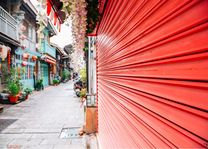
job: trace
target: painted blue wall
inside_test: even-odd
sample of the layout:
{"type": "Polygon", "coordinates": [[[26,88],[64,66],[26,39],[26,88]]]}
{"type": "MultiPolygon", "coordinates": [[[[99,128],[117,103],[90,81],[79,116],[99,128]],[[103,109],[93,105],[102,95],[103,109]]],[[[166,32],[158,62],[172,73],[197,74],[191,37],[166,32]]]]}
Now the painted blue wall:
{"type": "Polygon", "coordinates": [[[36,52],[33,52],[28,49],[24,49],[24,50],[19,47],[15,51],[15,67],[18,68],[18,67],[25,70],[25,74],[24,72],[21,76],[21,82],[23,83],[23,87],[25,88],[30,87],[28,88],[33,88],[34,90],[34,80],[33,75],[34,69],[36,62],[37,61],[32,61],[32,59],[31,59],[33,55],[38,56],[40,56],[40,53],[36,52]],[[25,53],[26,52],[31,55],[30,56],[27,61],[28,66],[22,66],[23,59],[22,58],[23,53],[25,53]],[[29,73],[28,71],[29,68],[29,73]]]}

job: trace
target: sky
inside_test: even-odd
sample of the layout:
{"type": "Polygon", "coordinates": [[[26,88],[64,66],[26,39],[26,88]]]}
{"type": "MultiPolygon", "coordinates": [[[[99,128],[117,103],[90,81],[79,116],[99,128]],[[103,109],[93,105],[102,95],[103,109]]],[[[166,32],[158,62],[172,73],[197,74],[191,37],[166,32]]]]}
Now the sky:
{"type": "Polygon", "coordinates": [[[62,31],[58,32],[58,34],[50,38],[50,40],[51,42],[56,44],[62,48],[66,45],[71,44],[72,44],[72,35],[71,28],[71,24],[69,24],[69,26],[65,23],[61,25],[61,30],[62,31]]]}
{"type": "MultiPolygon", "coordinates": [[[[58,34],[50,38],[51,43],[54,43],[58,45],[59,47],[64,48],[64,46],[65,46],[72,43],[72,37],[71,24],[71,20],[69,24],[68,22],[69,25],[65,25],[67,24],[65,23],[61,25],[61,30],[62,31],[58,32],[58,34]]],[[[35,7],[36,7],[38,3],[37,0],[30,0],[35,7]]]]}

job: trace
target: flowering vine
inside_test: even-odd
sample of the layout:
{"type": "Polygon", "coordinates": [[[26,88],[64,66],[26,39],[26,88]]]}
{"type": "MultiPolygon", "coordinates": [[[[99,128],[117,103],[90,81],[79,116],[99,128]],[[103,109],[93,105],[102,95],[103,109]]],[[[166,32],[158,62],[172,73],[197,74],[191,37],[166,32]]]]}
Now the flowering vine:
{"type": "Polygon", "coordinates": [[[37,24],[39,24],[38,31],[37,29],[38,42],[37,47],[40,52],[42,52],[41,49],[42,40],[44,39],[44,30],[46,26],[44,22],[46,22],[47,18],[45,11],[46,3],[46,1],[44,0],[39,0],[39,3],[37,7],[38,7],[38,14],[36,20],[38,21],[37,24]]]}
{"type": "Polygon", "coordinates": [[[83,51],[85,43],[86,30],[87,24],[87,12],[86,8],[87,6],[87,2],[84,0],[60,0],[63,2],[63,6],[66,13],[67,12],[71,19],[72,29],[73,43],[73,47],[75,50],[73,54],[71,56],[72,62],[74,66],[74,69],[77,70],[81,67],[80,63],[83,63],[84,52],[83,51]]]}
{"type": "Polygon", "coordinates": [[[84,47],[86,31],[87,21],[86,23],[87,17],[87,12],[86,10],[87,4],[85,0],[61,0],[63,3],[64,8],[63,9],[68,13],[68,17],[70,15],[72,22],[72,30],[73,42],[73,46],[75,50],[82,50],[84,47]]]}

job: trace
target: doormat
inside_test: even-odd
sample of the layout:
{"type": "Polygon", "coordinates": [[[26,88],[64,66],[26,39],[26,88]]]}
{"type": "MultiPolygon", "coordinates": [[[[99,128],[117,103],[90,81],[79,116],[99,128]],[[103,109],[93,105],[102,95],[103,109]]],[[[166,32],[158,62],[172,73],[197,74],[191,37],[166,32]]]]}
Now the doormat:
{"type": "Polygon", "coordinates": [[[70,139],[81,138],[80,134],[79,136],[80,127],[72,127],[68,128],[62,128],[62,130],[60,136],[61,139],[70,139]]]}
{"type": "Polygon", "coordinates": [[[10,125],[14,123],[14,122],[18,120],[19,119],[0,119],[0,132],[1,132],[5,129],[10,125]]]}

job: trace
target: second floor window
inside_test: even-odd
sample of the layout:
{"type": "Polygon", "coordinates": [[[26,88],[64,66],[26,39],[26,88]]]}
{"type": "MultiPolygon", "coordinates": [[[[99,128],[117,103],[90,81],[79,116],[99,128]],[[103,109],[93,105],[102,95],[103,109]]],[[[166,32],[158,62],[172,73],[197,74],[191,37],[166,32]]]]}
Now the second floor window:
{"type": "Polygon", "coordinates": [[[23,23],[26,28],[26,29],[23,34],[26,36],[27,36],[28,39],[31,39],[29,40],[35,43],[36,41],[36,36],[35,25],[34,27],[31,23],[30,25],[27,21],[23,21],[25,22],[23,23]]]}

